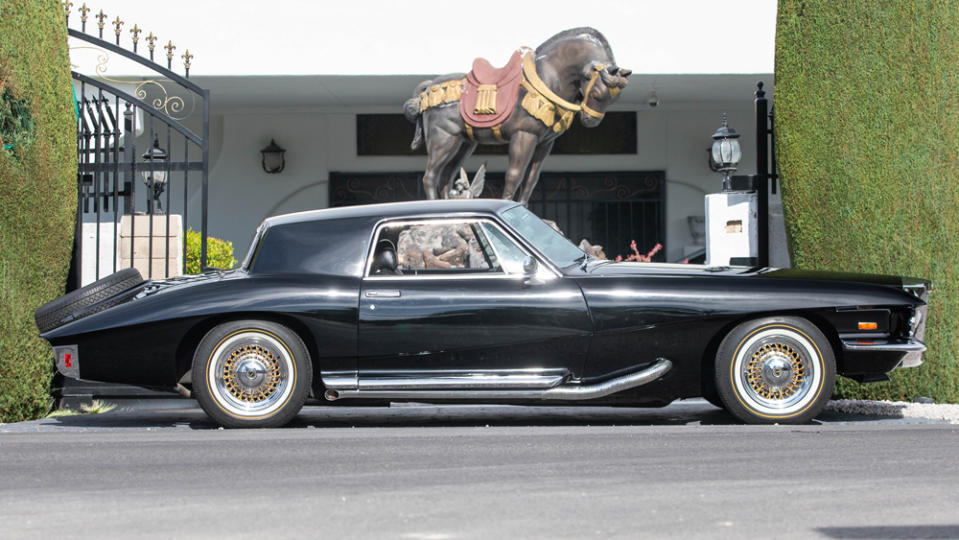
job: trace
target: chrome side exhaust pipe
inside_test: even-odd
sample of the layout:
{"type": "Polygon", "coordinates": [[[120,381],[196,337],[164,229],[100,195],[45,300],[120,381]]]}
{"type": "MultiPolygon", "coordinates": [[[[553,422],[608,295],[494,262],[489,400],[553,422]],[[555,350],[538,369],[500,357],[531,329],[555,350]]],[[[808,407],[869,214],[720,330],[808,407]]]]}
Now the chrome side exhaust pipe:
{"type": "Polygon", "coordinates": [[[671,370],[673,363],[666,358],[658,358],[654,364],[640,371],[591,385],[566,384],[544,389],[468,389],[458,390],[454,388],[416,390],[390,389],[328,389],[323,396],[330,401],[347,398],[405,399],[526,400],[530,399],[555,400],[586,400],[599,398],[647,384],[660,378],[671,370]]]}
{"type": "Polygon", "coordinates": [[[665,375],[672,367],[672,362],[664,358],[659,358],[652,366],[638,372],[609,380],[598,384],[583,386],[565,385],[552,388],[543,393],[542,400],[586,400],[602,397],[647,384],[665,375]]]}

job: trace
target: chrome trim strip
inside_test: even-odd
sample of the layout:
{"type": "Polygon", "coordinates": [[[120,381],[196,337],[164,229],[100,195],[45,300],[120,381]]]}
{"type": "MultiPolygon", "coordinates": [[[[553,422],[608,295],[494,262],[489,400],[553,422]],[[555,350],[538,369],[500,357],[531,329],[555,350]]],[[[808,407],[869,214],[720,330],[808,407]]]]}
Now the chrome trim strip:
{"type": "Polygon", "coordinates": [[[464,387],[432,390],[338,390],[326,393],[326,399],[331,400],[343,398],[412,399],[465,399],[514,400],[531,399],[554,400],[581,400],[594,399],[640,386],[652,382],[668,373],[672,367],[672,361],[659,357],[654,364],[640,371],[593,385],[566,384],[546,389],[524,389],[520,390],[506,389],[499,390],[491,389],[460,389],[464,387]]]}
{"type": "Polygon", "coordinates": [[[358,387],[359,391],[372,390],[413,390],[446,389],[545,389],[554,387],[562,383],[565,377],[561,375],[542,376],[536,375],[508,375],[504,376],[490,375],[474,375],[472,376],[459,376],[408,378],[389,377],[377,378],[360,378],[358,387]]]}
{"type": "Polygon", "coordinates": [[[869,344],[861,343],[851,340],[842,340],[844,350],[860,352],[862,351],[877,352],[890,352],[919,353],[926,351],[926,347],[921,341],[911,338],[904,341],[897,341],[893,342],[885,340],[876,340],[869,344]]]}
{"type": "Polygon", "coordinates": [[[407,281],[416,280],[420,281],[435,280],[457,280],[498,279],[521,281],[523,276],[519,274],[486,273],[478,272],[474,273],[468,272],[461,273],[450,273],[449,275],[437,274],[415,274],[366,276],[362,279],[365,281],[407,281]]]}
{"type": "MultiPolygon", "coordinates": [[[[460,279],[457,274],[446,276],[436,275],[438,277],[418,275],[374,276],[370,275],[376,243],[379,238],[381,230],[385,227],[425,224],[429,225],[444,224],[450,225],[478,221],[484,221],[499,229],[507,237],[512,239],[522,251],[538,260],[542,268],[544,265],[556,279],[563,275],[556,266],[544,256],[537,256],[538,252],[532,253],[529,246],[521,236],[499,222],[492,216],[486,214],[472,213],[452,215],[441,216],[426,214],[389,218],[381,220],[374,225],[370,240],[363,278],[364,280],[397,279],[401,280],[418,279],[460,279]]],[[[504,272],[488,276],[511,279],[522,278],[522,274],[508,274],[504,272]]],[[[466,276],[466,279],[475,279],[478,275],[468,274],[459,274],[466,276]]]]}

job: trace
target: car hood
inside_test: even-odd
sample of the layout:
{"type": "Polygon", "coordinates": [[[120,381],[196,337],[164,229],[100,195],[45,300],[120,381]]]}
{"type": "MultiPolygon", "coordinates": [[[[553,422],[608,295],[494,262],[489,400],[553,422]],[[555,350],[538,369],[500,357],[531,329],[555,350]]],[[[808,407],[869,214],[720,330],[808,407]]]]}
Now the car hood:
{"type": "MultiPolygon", "coordinates": [[[[715,276],[806,281],[856,283],[887,286],[901,289],[905,281],[898,276],[824,271],[819,271],[765,267],[729,266],[714,266],[687,264],[672,264],[629,262],[597,261],[587,265],[584,273],[590,276],[608,276],[613,277],[663,275],[688,276],[715,276]]],[[[924,281],[911,278],[910,281],[924,281]]]]}

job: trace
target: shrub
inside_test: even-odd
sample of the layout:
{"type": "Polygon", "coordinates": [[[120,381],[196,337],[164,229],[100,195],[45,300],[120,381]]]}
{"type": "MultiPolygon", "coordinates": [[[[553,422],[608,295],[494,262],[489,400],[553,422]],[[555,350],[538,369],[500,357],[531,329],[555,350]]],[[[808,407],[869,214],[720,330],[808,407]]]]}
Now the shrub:
{"type": "Polygon", "coordinates": [[[836,388],[839,396],[900,399],[928,396],[938,401],[959,402],[959,258],[959,68],[959,2],[811,2],[780,0],[776,36],[775,108],[778,163],[783,181],[783,200],[792,258],[796,267],[898,274],[928,278],[934,282],[926,340],[929,349],[922,367],[894,372],[890,383],[861,386],[842,379],[836,388]]]}
{"type": "Polygon", "coordinates": [[[0,149],[0,307],[0,402],[0,423],[41,417],[50,409],[49,384],[52,373],[53,357],[49,345],[38,337],[32,314],[38,306],[63,294],[69,265],[76,210],[76,128],[67,45],[67,35],[62,6],[55,0],[3,0],[0,9],[0,134],[3,139],[0,149]]]}
{"type": "MultiPolygon", "coordinates": [[[[207,251],[207,266],[211,268],[230,269],[238,262],[234,257],[234,251],[232,242],[208,236],[207,251]]],[[[189,228],[187,232],[186,261],[186,274],[197,274],[201,273],[200,264],[200,255],[201,233],[189,228]]]]}

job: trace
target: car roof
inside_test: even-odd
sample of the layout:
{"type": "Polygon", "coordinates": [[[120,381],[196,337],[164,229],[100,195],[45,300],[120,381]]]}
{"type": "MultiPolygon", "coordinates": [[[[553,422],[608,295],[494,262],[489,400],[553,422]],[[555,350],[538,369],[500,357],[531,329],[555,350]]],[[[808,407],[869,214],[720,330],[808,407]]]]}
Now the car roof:
{"type": "Polygon", "coordinates": [[[504,209],[518,205],[515,201],[499,199],[458,199],[454,200],[424,200],[404,202],[347,206],[300,212],[270,217],[263,221],[266,227],[304,222],[371,217],[386,218],[409,215],[443,213],[497,213],[504,209]]]}

